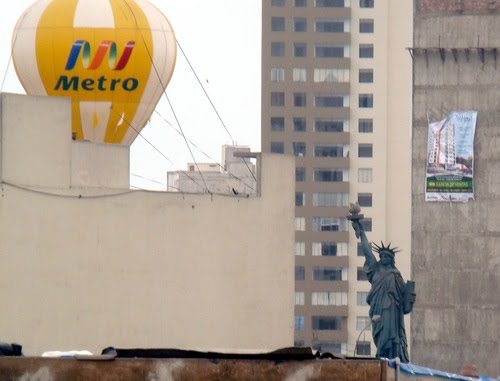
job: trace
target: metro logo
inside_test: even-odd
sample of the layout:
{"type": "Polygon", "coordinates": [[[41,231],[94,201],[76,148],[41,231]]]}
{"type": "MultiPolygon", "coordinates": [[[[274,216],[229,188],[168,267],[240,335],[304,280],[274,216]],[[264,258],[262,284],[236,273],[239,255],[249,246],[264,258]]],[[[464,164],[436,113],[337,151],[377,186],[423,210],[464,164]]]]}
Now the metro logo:
{"type": "Polygon", "coordinates": [[[123,70],[126,66],[134,49],[135,43],[134,41],[128,41],[120,58],[117,64],[117,47],[115,42],[109,40],[105,40],[100,43],[96,51],[93,59],[91,61],[91,48],[90,43],[84,40],[78,40],[74,42],[70,52],[68,58],[65,68],[67,71],[72,70],[75,66],[81,51],[82,53],[82,63],[84,68],[90,70],[95,70],[100,67],[109,49],[108,65],[112,69],[118,71],[123,70]]]}

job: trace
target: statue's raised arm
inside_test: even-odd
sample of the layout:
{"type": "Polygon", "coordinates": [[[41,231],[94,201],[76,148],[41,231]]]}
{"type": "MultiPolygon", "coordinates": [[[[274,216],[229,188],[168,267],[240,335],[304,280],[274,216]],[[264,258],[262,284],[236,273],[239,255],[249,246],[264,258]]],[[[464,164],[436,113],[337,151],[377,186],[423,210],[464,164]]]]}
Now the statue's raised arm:
{"type": "Polygon", "coordinates": [[[347,217],[351,222],[357,238],[360,239],[361,243],[362,250],[366,260],[364,265],[369,267],[376,263],[377,261],[372,251],[371,245],[367,238],[366,233],[362,224],[360,220],[364,218],[364,216],[358,212],[362,211],[358,203],[352,204],[351,202],[349,211],[350,215],[347,217]]]}

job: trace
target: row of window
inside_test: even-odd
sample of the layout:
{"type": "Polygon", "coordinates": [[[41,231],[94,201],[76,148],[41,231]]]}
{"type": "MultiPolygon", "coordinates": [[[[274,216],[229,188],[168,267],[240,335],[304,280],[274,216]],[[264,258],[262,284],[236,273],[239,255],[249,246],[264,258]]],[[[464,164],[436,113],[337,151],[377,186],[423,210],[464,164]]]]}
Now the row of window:
{"type": "MultiPolygon", "coordinates": [[[[347,306],[347,292],[312,292],[311,297],[311,305],[318,306],[347,306]]],[[[295,292],[295,305],[305,305],[305,292],[295,292]]]]}
{"type": "MultiPolygon", "coordinates": [[[[348,243],[324,242],[312,242],[312,256],[348,256],[348,243]]],[[[306,242],[295,242],[295,256],[305,256],[306,248],[306,242]]]]}
{"type": "MultiPolygon", "coordinates": [[[[340,158],[349,156],[349,149],[348,145],[322,143],[324,144],[313,144],[313,156],[317,158],[340,158]]],[[[337,175],[338,171],[339,170],[331,171],[317,169],[314,173],[322,174],[315,176],[315,181],[331,181],[338,182],[347,181],[346,175],[337,175]],[[336,173],[333,175],[328,175],[327,172],[336,173]]],[[[358,146],[358,158],[369,158],[373,157],[373,144],[369,143],[360,143],[358,146]]],[[[307,146],[305,142],[292,142],[292,151],[295,156],[305,157],[307,152],[307,146]]],[[[283,154],[285,149],[285,143],[272,141],[270,144],[270,152],[273,153],[283,154]]]]}
{"type": "MultiPolygon", "coordinates": [[[[313,97],[313,106],[317,108],[342,108],[350,106],[350,95],[326,94],[315,94],[313,97]]],[[[271,92],[270,104],[274,107],[285,107],[285,92],[271,92]]],[[[373,94],[359,94],[358,99],[358,108],[373,108],[374,103],[373,98],[373,94]]],[[[304,92],[293,93],[293,107],[307,107],[307,94],[304,92]]]]}
{"type": "MultiPolygon", "coordinates": [[[[350,45],[327,44],[314,45],[314,57],[319,58],[350,58],[350,45]]],[[[276,41],[271,43],[271,56],[276,57],[285,57],[285,42],[276,41]]],[[[374,58],[374,48],[373,44],[360,44],[359,47],[358,54],[359,58],[374,58]]],[[[308,53],[307,44],[303,42],[295,42],[293,45],[293,57],[307,57],[308,53]]]]}
{"type": "MultiPolygon", "coordinates": [[[[346,19],[316,18],[314,24],[314,31],[318,33],[346,33],[351,31],[351,20],[346,19]]],[[[295,17],[293,20],[293,31],[298,33],[307,32],[307,19],[304,17],[295,17]]],[[[359,33],[374,33],[374,19],[361,19],[359,22],[359,33]]],[[[285,17],[271,17],[271,30],[277,32],[286,30],[285,17]]]]}
{"type": "MultiPolygon", "coordinates": [[[[345,119],[334,119],[318,118],[314,120],[313,128],[315,132],[349,132],[349,120],[345,119]]],[[[270,123],[271,131],[278,132],[285,131],[285,117],[270,117],[270,123]]],[[[292,123],[293,131],[298,132],[305,132],[307,129],[306,117],[292,117],[292,123]]],[[[358,119],[358,132],[363,133],[373,133],[373,119],[358,119]]]]}
{"type": "MultiPolygon", "coordinates": [[[[314,7],[323,8],[323,7],[342,8],[351,6],[351,0],[310,0],[314,5],[314,7]]],[[[374,8],[374,4],[375,0],[359,0],[359,8],[374,8]]],[[[308,7],[308,0],[292,0],[294,7],[308,7]]],[[[275,7],[284,7],[287,0],[271,0],[271,5],[275,7]]]]}
{"type": "MultiPolygon", "coordinates": [[[[343,322],[343,318],[334,316],[312,316],[311,319],[312,323],[311,325],[313,330],[342,330],[343,322]]],[[[304,316],[295,316],[295,330],[303,330],[305,321],[304,320],[304,316]]]]}
{"type": "MultiPolygon", "coordinates": [[[[344,281],[348,280],[348,273],[347,268],[329,267],[312,267],[312,281],[344,281]]],[[[301,281],[305,280],[305,266],[295,266],[295,281],[301,281]]],[[[363,267],[357,267],[357,281],[368,281],[367,275],[363,267]]]]}
{"type": "MultiPolygon", "coordinates": [[[[349,205],[348,194],[344,193],[312,193],[312,207],[345,207],[349,205]]],[[[358,193],[358,201],[360,206],[365,207],[372,207],[372,193],[358,193]]],[[[300,207],[306,206],[306,192],[295,192],[295,206],[300,207]]]]}
{"type": "MultiPolygon", "coordinates": [[[[318,306],[346,306],[348,297],[346,292],[332,292],[325,291],[321,292],[311,292],[311,305],[318,306]]],[[[368,293],[367,291],[357,291],[357,306],[368,306],[366,299],[367,299],[368,293]]],[[[295,305],[305,305],[305,293],[301,291],[295,293],[295,305]]],[[[365,328],[368,323],[365,318],[365,321],[361,321],[357,324],[358,330],[365,328]]]]}
{"type": "MultiPolygon", "coordinates": [[[[314,69],[314,82],[319,83],[345,83],[349,82],[349,69],[343,69],[324,68],[320,69],[314,69]]],[[[292,68],[292,78],[294,82],[307,82],[307,69],[303,68],[292,68]]],[[[358,78],[359,83],[373,83],[373,69],[359,69],[358,78]]],[[[285,68],[271,68],[271,82],[285,82],[285,68]]]]}
{"type": "MultiPolygon", "coordinates": [[[[347,222],[346,218],[328,217],[312,217],[312,231],[316,232],[333,231],[347,231],[347,222]]],[[[305,217],[295,217],[295,231],[306,231],[305,222],[305,217]]],[[[361,220],[365,231],[370,232],[372,231],[372,218],[365,218],[361,220]]]]}
{"type": "MultiPolygon", "coordinates": [[[[358,171],[358,182],[361,183],[372,183],[373,181],[373,169],[371,168],[359,168],[358,171]]],[[[297,182],[305,182],[306,178],[307,172],[305,167],[296,167],[295,180],[297,182]]],[[[348,176],[348,171],[347,174],[348,176]]]]}

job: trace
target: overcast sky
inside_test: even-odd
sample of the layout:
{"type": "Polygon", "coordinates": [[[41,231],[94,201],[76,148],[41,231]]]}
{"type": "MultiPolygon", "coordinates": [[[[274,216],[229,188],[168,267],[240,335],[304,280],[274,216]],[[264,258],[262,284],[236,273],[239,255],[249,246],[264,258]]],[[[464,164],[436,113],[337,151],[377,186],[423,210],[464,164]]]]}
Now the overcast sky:
{"type": "MultiPolygon", "coordinates": [[[[260,151],[260,83],[261,1],[255,0],[149,0],[163,12],[173,26],[177,39],[236,143],[250,146],[253,150],[260,151]]],[[[170,160],[172,164],[140,137],[137,137],[131,148],[131,186],[148,189],[165,189],[167,170],[186,169],[186,162],[193,162],[183,139],[164,119],[176,127],[176,123],[167,100],[163,96],[156,109],[161,117],[154,112],[149,124],[140,133],[170,160]]],[[[221,145],[233,143],[202,90],[180,50],[178,50],[176,67],[171,81],[167,88],[167,93],[187,138],[192,141],[215,161],[220,162],[221,145]]],[[[30,0],[2,1],[0,15],[0,81],[4,82],[2,92],[24,93],[10,59],[10,51],[12,32],[17,20],[25,9],[36,1],[30,0]]],[[[192,149],[198,162],[212,162],[197,149],[192,149]]]]}

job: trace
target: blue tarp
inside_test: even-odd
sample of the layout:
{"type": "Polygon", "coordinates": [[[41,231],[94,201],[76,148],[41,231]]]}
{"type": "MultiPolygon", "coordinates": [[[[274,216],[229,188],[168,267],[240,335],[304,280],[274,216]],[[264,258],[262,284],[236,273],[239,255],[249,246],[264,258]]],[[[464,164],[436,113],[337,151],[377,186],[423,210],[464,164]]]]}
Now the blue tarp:
{"type": "MultiPolygon", "coordinates": [[[[496,381],[496,380],[486,376],[481,376],[478,378],[469,377],[452,373],[445,372],[424,367],[416,365],[409,363],[400,363],[399,365],[400,371],[409,374],[419,376],[430,376],[452,380],[463,381],[496,381]]],[[[396,368],[396,361],[392,360],[388,360],[391,367],[396,368]]]]}

